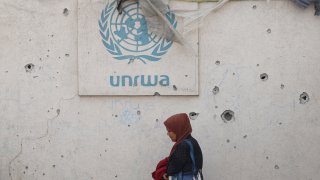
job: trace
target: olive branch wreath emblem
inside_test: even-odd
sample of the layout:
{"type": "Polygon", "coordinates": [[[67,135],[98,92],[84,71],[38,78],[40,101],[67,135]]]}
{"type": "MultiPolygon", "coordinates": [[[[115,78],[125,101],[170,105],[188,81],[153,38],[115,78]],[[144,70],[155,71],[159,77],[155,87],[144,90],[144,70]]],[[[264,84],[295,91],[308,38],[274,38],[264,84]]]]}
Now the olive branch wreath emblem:
{"type": "MultiPolygon", "coordinates": [[[[137,59],[142,61],[142,62],[146,64],[145,60],[156,62],[154,61],[159,61],[164,54],[166,54],[169,49],[172,45],[174,41],[169,41],[162,37],[161,38],[157,45],[156,44],[152,50],[153,51],[145,51],[149,53],[150,54],[140,55],[124,55],[120,45],[118,45],[116,40],[110,35],[111,32],[109,24],[112,12],[115,12],[116,6],[116,0],[112,2],[107,4],[101,13],[101,16],[98,22],[99,24],[99,30],[102,40],[102,42],[108,52],[114,56],[112,57],[118,60],[131,60],[129,61],[137,59]]],[[[175,29],[177,26],[177,21],[174,13],[169,11],[166,15],[166,17],[175,29]]]]}

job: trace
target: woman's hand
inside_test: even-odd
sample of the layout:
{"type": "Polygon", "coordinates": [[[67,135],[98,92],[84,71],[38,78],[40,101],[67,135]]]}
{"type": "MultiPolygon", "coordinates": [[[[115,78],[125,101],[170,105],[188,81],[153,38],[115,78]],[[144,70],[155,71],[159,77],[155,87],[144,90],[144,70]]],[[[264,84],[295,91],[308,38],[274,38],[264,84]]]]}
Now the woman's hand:
{"type": "Polygon", "coordinates": [[[168,180],[168,177],[166,173],[163,175],[163,179],[165,180],[168,180]]]}

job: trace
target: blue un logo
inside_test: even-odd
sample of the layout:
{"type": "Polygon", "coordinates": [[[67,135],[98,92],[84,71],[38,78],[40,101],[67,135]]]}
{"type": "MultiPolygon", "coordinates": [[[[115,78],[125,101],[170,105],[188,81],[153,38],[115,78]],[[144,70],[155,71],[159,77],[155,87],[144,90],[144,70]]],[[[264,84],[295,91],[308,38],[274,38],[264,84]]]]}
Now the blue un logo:
{"type": "MultiPolygon", "coordinates": [[[[116,8],[116,0],[112,2],[107,4],[105,8],[102,11],[99,23],[100,34],[102,38],[102,42],[107,51],[117,60],[141,60],[144,64],[147,61],[159,61],[164,54],[166,54],[170,47],[172,46],[173,42],[148,31],[148,27],[146,19],[142,12],[138,2],[131,2],[123,6],[123,11],[120,16],[116,8]]],[[[176,17],[173,12],[167,12],[166,17],[175,29],[177,25],[176,17]]]]}

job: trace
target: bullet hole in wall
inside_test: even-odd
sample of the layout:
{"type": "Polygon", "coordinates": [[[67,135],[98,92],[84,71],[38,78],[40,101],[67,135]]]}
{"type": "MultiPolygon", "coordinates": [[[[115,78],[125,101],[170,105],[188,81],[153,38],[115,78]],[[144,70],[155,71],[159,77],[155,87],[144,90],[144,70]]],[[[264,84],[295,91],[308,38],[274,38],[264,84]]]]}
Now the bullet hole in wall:
{"type": "Polygon", "coordinates": [[[255,65],[258,67],[261,65],[259,64],[255,65]]]}
{"type": "Polygon", "coordinates": [[[280,168],[278,167],[280,166],[276,165],[273,167],[278,170],[280,168]]]}
{"type": "Polygon", "coordinates": [[[60,109],[57,109],[56,111],[58,116],[60,113],[60,109]]]}
{"type": "Polygon", "coordinates": [[[67,16],[69,15],[69,10],[66,8],[64,8],[63,13],[66,17],[67,16]]]}
{"type": "Polygon", "coordinates": [[[228,143],[230,143],[230,140],[228,139],[225,141],[228,143]]]}
{"type": "Polygon", "coordinates": [[[308,102],[309,100],[309,95],[305,92],[304,92],[300,95],[300,99],[298,100],[300,100],[300,104],[304,104],[308,102]]]}
{"type": "Polygon", "coordinates": [[[253,5],[252,8],[253,9],[255,10],[257,7],[256,5],[253,5]]]}
{"type": "Polygon", "coordinates": [[[247,135],[244,135],[243,138],[246,139],[247,137],[247,135]]]}
{"type": "Polygon", "coordinates": [[[220,65],[220,61],[216,61],[215,63],[216,65],[220,65]]]}
{"type": "Polygon", "coordinates": [[[173,85],[173,88],[176,92],[177,88],[176,85],[173,85]]]}
{"type": "Polygon", "coordinates": [[[213,94],[215,95],[219,93],[219,87],[217,86],[215,86],[212,91],[213,94]]]}
{"type": "Polygon", "coordinates": [[[271,34],[269,33],[271,33],[271,29],[269,29],[271,28],[267,29],[267,33],[271,34]]]}
{"type": "Polygon", "coordinates": [[[267,155],[266,157],[267,161],[269,158],[267,155]]]}
{"type": "Polygon", "coordinates": [[[139,109],[137,112],[137,115],[141,115],[141,111],[139,109]]]}
{"type": "Polygon", "coordinates": [[[32,72],[32,71],[34,68],[34,64],[30,63],[26,65],[25,64],[25,68],[26,72],[32,72]]]}
{"type": "Polygon", "coordinates": [[[225,122],[225,123],[234,119],[234,112],[230,110],[225,110],[227,111],[224,111],[221,115],[222,120],[225,122]]]}
{"type": "Polygon", "coordinates": [[[284,84],[281,84],[280,88],[283,89],[284,89],[285,85],[284,87],[284,84]]]}
{"type": "Polygon", "coordinates": [[[159,119],[156,119],[156,122],[159,122],[159,119]]]}
{"type": "Polygon", "coordinates": [[[153,96],[160,96],[160,93],[159,92],[155,92],[153,96]]]}
{"type": "Polygon", "coordinates": [[[264,73],[260,75],[260,79],[263,81],[267,81],[268,79],[268,74],[264,73]]]}
{"type": "Polygon", "coordinates": [[[71,56],[69,54],[65,54],[66,58],[67,57],[71,56]]]}
{"type": "Polygon", "coordinates": [[[55,166],[57,165],[52,165],[53,168],[57,167],[55,166]]]}
{"type": "Polygon", "coordinates": [[[192,120],[194,120],[198,117],[199,113],[194,112],[190,112],[189,114],[189,118],[192,120]]]}

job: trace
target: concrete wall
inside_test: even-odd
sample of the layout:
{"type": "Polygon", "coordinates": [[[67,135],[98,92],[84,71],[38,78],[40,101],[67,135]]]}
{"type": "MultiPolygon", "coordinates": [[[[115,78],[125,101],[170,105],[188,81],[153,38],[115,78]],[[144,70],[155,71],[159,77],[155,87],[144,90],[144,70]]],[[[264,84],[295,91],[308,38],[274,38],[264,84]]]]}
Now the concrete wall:
{"type": "MultiPolygon", "coordinates": [[[[200,30],[200,58],[199,62],[200,82],[200,95],[168,97],[162,96],[118,97],[78,96],[77,73],[77,1],[49,0],[1,0],[0,7],[0,179],[26,180],[47,179],[61,180],[116,179],[151,179],[150,175],[159,159],[167,156],[172,145],[166,134],[163,122],[168,116],[178,112],[196,112],[200,113],[197,119],[192,121],[194,137],[198,139],[204,153],[204,174],[206,179],[233,180],[316,180],[320,178],[320,124],[318,114],[320,106],[320,61],[320,18],[313,16],[313,7],[303,11],[289,1],[245,1],[229,3],[218,12],[210,14],[200,30]],[[226,110],[234,111],[234,119],[222,121],[221,115],[226,110]],[[309,97],[308,102],[304,103],[304,97],[299,97],[305,91],[309,97]],[[263,82],[260,78],[261,73],[267,73],[268,79],[263,82]],[[219,87],[219,92],[212,93],[215,86],[219,87]]],[[[202,4],[207,7],[213,4],[202,4]]]]}

